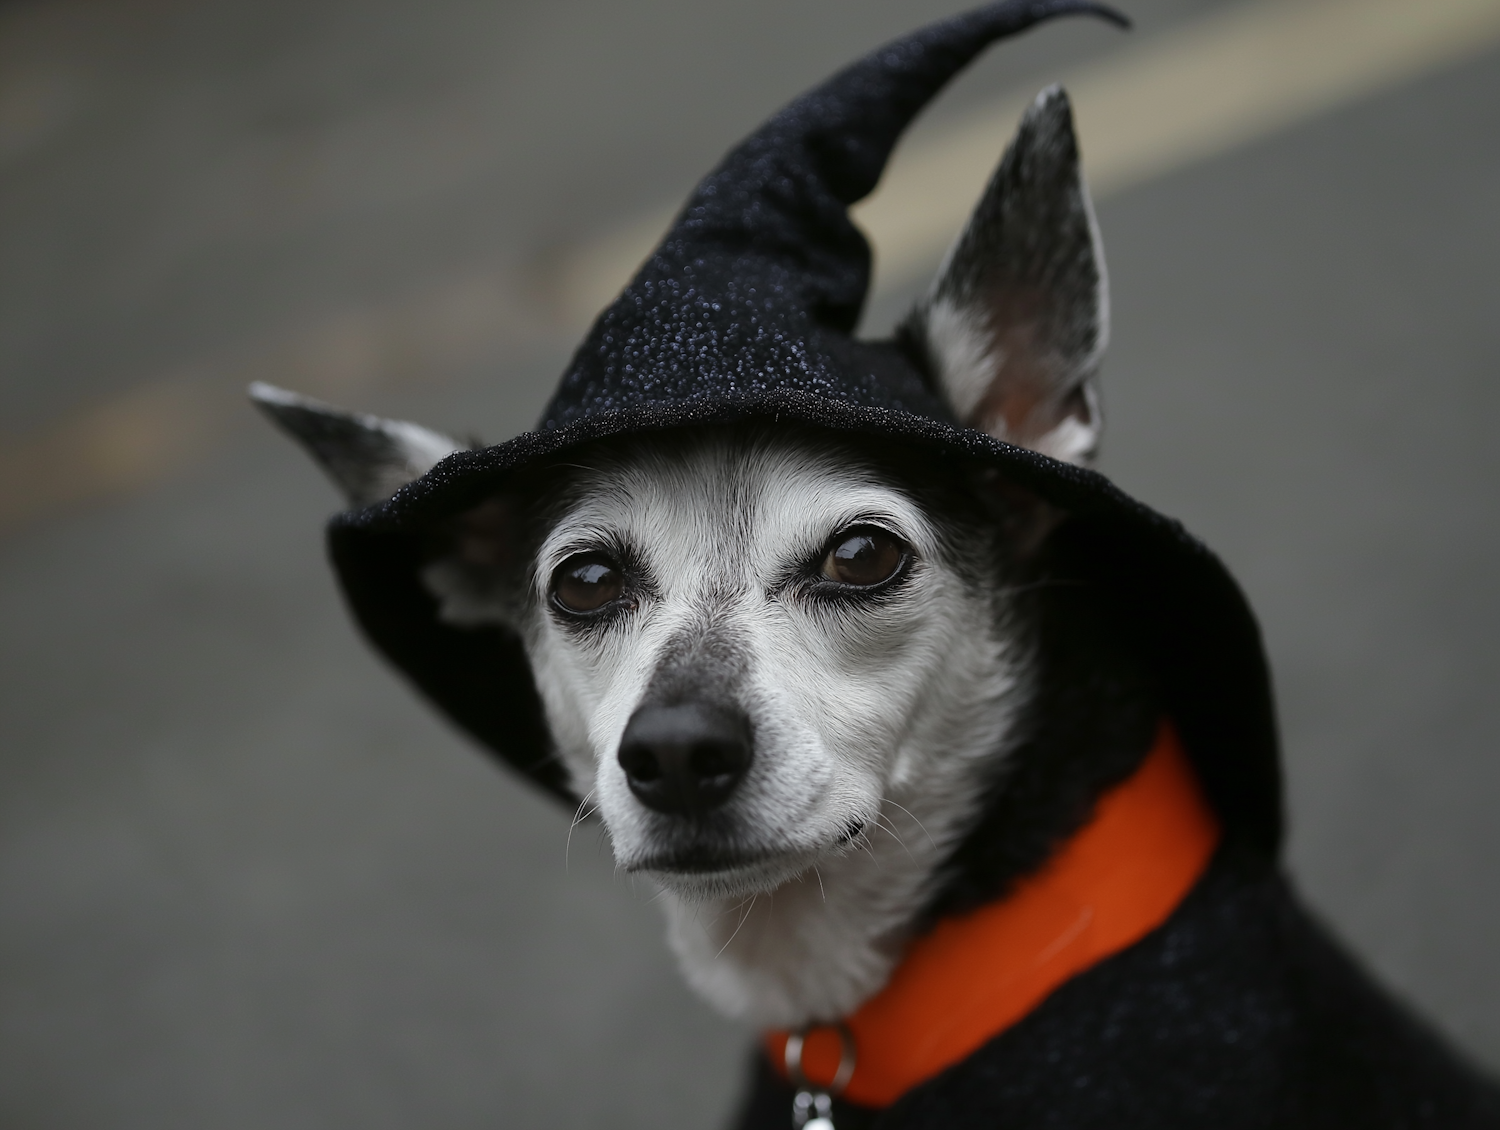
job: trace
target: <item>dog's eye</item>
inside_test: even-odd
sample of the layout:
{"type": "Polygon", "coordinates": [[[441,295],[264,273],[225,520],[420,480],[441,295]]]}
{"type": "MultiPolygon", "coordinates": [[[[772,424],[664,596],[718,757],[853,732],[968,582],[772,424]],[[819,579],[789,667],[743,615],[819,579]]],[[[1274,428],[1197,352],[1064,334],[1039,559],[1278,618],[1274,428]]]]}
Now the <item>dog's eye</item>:
{"type": "Polygon", "coordinates": [[[882,531],[868,528],[845,532],[836,537],[823,562],[822,575],[827,579],[850,586],[867,587],[877,585],[891,578],[900,568],[906,556],[905,547],[894,537],[882,531]]]}
{"type": "Polygon", "coordinates": [[[594,611],[621,597],[624,586],[622,574],[612,561],[595,554],[585,554],[572,557],[563,562],[554,573],[552,587],[556,601],[567,610],[582,613],[594,611]]]}

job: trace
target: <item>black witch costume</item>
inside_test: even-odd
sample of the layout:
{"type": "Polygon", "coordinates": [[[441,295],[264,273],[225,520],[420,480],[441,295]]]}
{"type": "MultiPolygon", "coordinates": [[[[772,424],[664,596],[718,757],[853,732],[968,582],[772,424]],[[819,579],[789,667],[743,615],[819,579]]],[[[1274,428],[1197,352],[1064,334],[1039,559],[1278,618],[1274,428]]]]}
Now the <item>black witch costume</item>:
{"type": "MultiPolygon", "coordinates": [[[[1060,13],[1115,14],[1084,0],[1006,0],[933,25],[877,50],[786,107],[744,141],[697,187],[657,250],[588,332],[537,428],[500,445],[455,453],[380,504],[337,515],[328,530],[332,557],[352,611],[371,642],[462,728],[540,786],[573,803],[520,639],[501,627],[451,627],[420,579],[430,531],[495,494],[518,470],[602,438],[744,422],[803,427],[921,452],[932,461],[990,469],[1068,515],[1062,530],[1080,577],[1130,625],[1224,834],[1212,867],[1163,927],[1074,979],[972,1056],[878,1112],[837,1105],[838,1126],[1139,1128],[1500,1126],[1500,1095],[1373,986],[1301,910],[1281,873],[1282,787],[1269,674],[1255,618],[1220,560],[1178,524],[1126,495],[1101,475],[995,439],[956,421],[919,356],[898,342],[853,337],[869,284],[871,251],[847,210],[873,189],[901,132],[932,97],[988,43],[1060,13]]],[[[762,1063],[744,1126],[789,1126],[791,1089],[762,1063]]]]}

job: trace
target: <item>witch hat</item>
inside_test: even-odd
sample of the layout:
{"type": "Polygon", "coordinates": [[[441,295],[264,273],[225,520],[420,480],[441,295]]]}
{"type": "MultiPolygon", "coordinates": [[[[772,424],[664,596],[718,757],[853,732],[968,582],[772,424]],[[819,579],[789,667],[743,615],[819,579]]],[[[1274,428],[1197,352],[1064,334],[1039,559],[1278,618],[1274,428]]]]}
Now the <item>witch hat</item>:
{"type": "Polygon", "coordinates": [[[864,341],[852,336],[870,283],[871,251],[847,209],[873,189],[901,132],[928,101],[989,43],[1060,14],[1089,14],[1124,24],[1113,10],[1086,0],[1004,0],[925,28],[875,51],[793,102],[745,139],[699,184],[658,248],[583,339],[537,429],[476,451],[414,425],[348,414],[263,385],[251,393],[275,420],[310,447],[355,505],[329,524],[330,553],[352,610],[370,640],[455,722],[543,787],[575,801],[553,743],[520,638],[501,626],[461,627],[443,622],[421,577],[436,529],[494,498],[516,474],[582,444],[665,429],[754,421],[862,436],[1003,477],[1069,515],[1064,531],[1089,577],[1134,623],[1166,703],[1230,840],[1269,862],[1279,845],[1281,822],[1277,743],[1267,667],[1255,621],[1234,581],[1202,543],[1085,467],[1099,429],[1094,377],[1108,331],[1103,262],[1081,175],[1066,96],[1054,88],[1038,98],[924,304],[891,341],[864,341]],[[1022,321],[1002,325],[1001,309],[1022,310],[1022,321]],[[985,369],[1005,366],[1006,383],[985,369]]]}

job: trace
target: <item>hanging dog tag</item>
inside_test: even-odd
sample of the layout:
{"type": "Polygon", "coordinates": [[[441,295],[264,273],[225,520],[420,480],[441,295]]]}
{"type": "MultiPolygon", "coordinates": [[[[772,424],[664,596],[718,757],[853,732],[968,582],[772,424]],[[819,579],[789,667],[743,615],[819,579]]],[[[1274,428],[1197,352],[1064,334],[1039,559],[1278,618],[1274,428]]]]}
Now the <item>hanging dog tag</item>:
{"type": "Polygon", "coordinates": [[[811,1092],[803,1090],[796,1093],[793,1102],[793,1123],[797,1130],[836,1130],[831,1118],[832,1110],[831,1099],[828,1094],[821,1092],[811,1092]]]}
{"type": "Polygon", "coordinates": [[[792,1119],[795,1130],[835,1130],[832,1115],[832,1096],[841,1093],[851,1078],[855,1067],[856,1051],[853,1035],[844,1024],[838,1024],[836,1028],[840,1043],[840,1061],[831,1087],[827,1090],[818,1088],[807,1079],[802,1067],[802,1054],[806,1030],[789,1033],[784,1054],[788,1077],[797,1088],[793,1101],[792,1119]]]}

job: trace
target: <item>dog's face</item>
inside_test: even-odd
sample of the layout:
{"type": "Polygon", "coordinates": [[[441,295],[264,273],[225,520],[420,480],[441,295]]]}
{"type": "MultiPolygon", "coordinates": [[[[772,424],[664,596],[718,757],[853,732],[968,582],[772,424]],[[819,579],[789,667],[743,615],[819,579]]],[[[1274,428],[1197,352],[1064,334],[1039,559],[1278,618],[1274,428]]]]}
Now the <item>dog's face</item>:
{"type": "MultiPolygon", "coordinates": [[[[1004,632],[1003,593],[1009,550],[996,528],[936,488],[916,489],[893,470],[826,439],[725,432],[629,446],[577,461],[541,507],[546,516],[528,567],[513,581],[521,600],[488,606],[522,631],[555,739],[578,791],[605,821],[621,867],[650,873],[685,896],[740,896],[773,890],[830,857],[856,850],[874,833],[886,800],[925,810],[927,794],[949,788],[967,754],[987,754],[997,747],[1017,649],[1004,632]]],[[[453,619],[483,607],[449,565],[428,570],[453,619]]]]}

